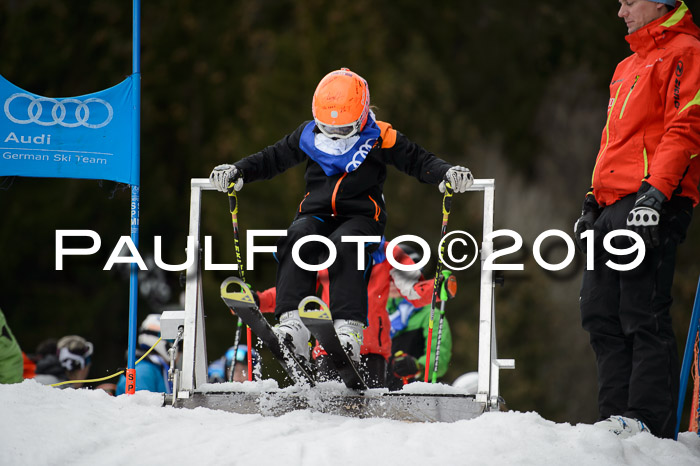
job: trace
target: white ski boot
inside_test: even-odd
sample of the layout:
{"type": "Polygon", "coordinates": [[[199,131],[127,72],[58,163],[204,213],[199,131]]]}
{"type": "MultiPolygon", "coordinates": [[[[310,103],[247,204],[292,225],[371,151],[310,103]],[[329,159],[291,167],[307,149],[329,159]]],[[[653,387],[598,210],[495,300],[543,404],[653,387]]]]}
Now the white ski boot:
{"type": "Polygon", "coordinates": [[[643,432],[650,432],[649,430],[643,422],[637,419],[620,416],[611,416],[611,417],[602,421],[596,422],[593,426],[599,429],[607,430],[622,438],[627,438],[643,432]]]}
{"type": "Polygon", "coordinates": [[[286,341],[291,341],[295,355],[307,363],[309,360],[309,346],[310,332],[302,322],[299,316],[298,310],[292,310],[281,314],[279,318],[279,324],[273,328],[273,330],[284,347],[286,341]]]}
{"type": "Polygon", "coordinates": [[[360,351],[363,340],[363,329],[364,325],[359,321],[340,319],[334,320],[334,326],[341,345],[355,365],[358,367],[360,363],[360,351]]]}

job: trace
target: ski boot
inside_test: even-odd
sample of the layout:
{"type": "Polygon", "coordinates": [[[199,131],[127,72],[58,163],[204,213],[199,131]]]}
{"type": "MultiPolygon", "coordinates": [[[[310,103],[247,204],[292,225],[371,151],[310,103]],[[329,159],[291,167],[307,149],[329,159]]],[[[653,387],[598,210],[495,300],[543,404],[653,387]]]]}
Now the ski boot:
{"type": "Polygon", "coordinates": [[[621,438],[627,438],[643,432],[649,432],[649,430],[645,424],[640,420],[632,418],[620,416],[611,416],[610,418],[597,422],[593,426],[599,429],[610,431],[621,438]]]}
{"type": "Polygon", "coordinates": [[[363,324],[358,321],[342,319],[336,319],[333,323],[339,340],[343,348],[356,367],[359,367],[360,361],[360,351],[363,340],[363,324]]]}
{"type": "Polygon", "coordinates": [[[308,364],[309,358],[309,346],[310,332],[302,322],[299,316],[298,310],[292,310],[281,314],[279,318],[279,324],[272,329],[275,333],[283,346],[294,352],[295,356],[304,364],[308,364]]]}

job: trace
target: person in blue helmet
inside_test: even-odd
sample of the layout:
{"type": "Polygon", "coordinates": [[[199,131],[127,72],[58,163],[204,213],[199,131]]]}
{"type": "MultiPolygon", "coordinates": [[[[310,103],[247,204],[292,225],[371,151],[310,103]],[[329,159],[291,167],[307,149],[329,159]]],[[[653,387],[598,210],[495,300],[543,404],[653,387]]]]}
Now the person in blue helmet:
{"type": "MultiPolygon", "coordinates": [[[[247,352],[247,346],[242,344],[237,347],[231,346],[223,356],[209,364],[208,369],[208,383],[220,383],[229,381],[238,382],[243,382],[248,380],[247,352]]],[[[251,350],[253,370],[252,373],[252,380],[259,380],[261,377],[261,364],[258,352],[253,348],[251,350]]]]}

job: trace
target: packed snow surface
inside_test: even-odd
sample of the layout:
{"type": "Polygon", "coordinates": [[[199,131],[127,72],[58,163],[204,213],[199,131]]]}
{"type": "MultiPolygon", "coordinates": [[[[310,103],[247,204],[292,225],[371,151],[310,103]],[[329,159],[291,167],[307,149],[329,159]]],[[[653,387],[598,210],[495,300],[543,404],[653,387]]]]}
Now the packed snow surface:
{"type": "Polygon", "coordinates": [[[306,411],[297,411],[278,417],[223,412],[203,408],[183,409],[162,406],[162,394],[139,392],[132,396],[111,397],[102,391],[49,388],[28,379],[20,384],[0,386],[0,465],[195,465],[373,465],[457,465],[461,464],[498,465],[694,465],[700,464],[700,438],[694,433],[682,433],[677,441],[659,439],[645,433],[624,440],[588,425],[559,424],[544,419],[536,413],[508,412],[486,413],[472,420],[449,423],[411,423],[382,419],[359,419],[306,411]]]}

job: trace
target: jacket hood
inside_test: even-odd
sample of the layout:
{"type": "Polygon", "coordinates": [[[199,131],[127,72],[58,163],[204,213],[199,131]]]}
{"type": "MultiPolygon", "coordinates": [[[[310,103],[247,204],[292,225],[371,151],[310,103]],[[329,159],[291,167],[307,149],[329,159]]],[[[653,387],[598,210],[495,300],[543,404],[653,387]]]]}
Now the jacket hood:
{"type": "Polygon", "coordinates": [[[644,56],[650,51],[663,46],[663,44],[678,34],[686,34],[700,40],[700,29],[693,21],[692,15],[685,3],[681,1],[679,6],[662,17],[650,23],[625,37],[628,42],[632,51],[640,55],[644,56]]]}

